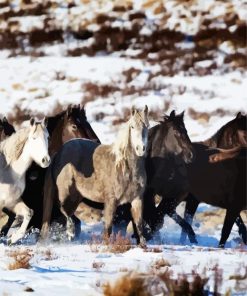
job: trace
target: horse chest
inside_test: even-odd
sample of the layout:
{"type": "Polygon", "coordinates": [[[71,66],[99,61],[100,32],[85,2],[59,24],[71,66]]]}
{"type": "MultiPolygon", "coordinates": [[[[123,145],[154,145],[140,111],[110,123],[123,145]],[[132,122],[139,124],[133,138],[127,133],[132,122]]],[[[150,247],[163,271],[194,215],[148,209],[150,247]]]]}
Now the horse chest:
{"type": "Polygon", "coordinates": [[[16,204],[16,200],[18,200],[23,192],[25,187],[23,180],[17,180],[15,184],[1,184],[0,187],[0,203],[2,206],[11,207],[11,206],[16,204]]]}
{"type": "Polygon", "coordinates": [[[117,191],[115,195],[119,197],[119,203],[122,204],[126,203],[131,202],[138,196],[141,196],[144,190],[146,178],[145,174],[142,173],[144,172],[139,172],[138,170],[134,170],[132,171],[124,174],[122,179],[120,181],[121,185],[117,191]]]}

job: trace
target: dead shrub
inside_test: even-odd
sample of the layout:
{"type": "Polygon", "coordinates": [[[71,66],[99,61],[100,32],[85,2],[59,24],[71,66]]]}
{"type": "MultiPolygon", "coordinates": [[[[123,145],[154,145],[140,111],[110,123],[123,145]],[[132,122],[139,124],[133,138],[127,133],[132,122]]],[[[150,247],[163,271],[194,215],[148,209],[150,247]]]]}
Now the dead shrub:
{"type": "Polygon", "coordinates": [[[92,264],[92,268],[96,270],[97,271],[101,271],[99,270],[105,266],[105,263],[103,262],[93,262],[92,264]]]}
{"type": "Polygon", "coordinates": [[[106,283],[103,287],[104,296],[134,296],[151,296],[151,295],[147,290],[145,286],[145,283],[144,278],[137,274],[127,274],[117,280],[115,284],[112,284],[106,283]]]}
{"type": "Polygon", "coordinates": [[[93,252],[102,252],[119,253],[123,253],[131,249],[132,247],[131,242],[129,238],[122,235],[120,231],[116,234],[112,234],[109,239],[103,239],[93,235],[91,240],[89,242],[90,250],[93,252]]]}
{"type": "Polygon", "coordinates": [[[154,270],[158,270],[164,267],[169,267],[172,265],[168,262],[169,261],[163,258],[161,258],[157,260],[152,264],[152,267],[154,270]]]}
{"type": "Polygon", "coordinates": [[[33,257],[33,251],[29,249],[24,249],[26,250],[20,250],[10,251],[6,254],[10,257],[13,258],[13,262],[8,265],[8,269],[10,270],[14,270],[23,268],[24,269],[28,269],[31,267],[30,262],[30,261],[33,257]]]}

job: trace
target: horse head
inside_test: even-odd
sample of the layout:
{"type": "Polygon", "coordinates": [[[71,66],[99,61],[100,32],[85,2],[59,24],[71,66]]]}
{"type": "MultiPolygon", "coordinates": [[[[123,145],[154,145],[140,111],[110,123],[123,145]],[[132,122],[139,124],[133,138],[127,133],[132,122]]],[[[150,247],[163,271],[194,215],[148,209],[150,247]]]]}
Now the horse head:
{"type": "Polygon", "coordinates": [[[148,138],[148,129],[149,125],[148,116],[148,108],[146,105],[143,111],[139,111],[134,108],[132,108],[131,112],[131,116],[129,120],[130,134],[131,142],[133,149],[134,149],[137,156],[142,156],[146,153],[148,138]]]}
{"type": "Polygon", "coordinates": [[[49,135],[46,127],[47,125],[47,121],[45,118],[40,122],[36,122],[34,118],[30,118],[30,127],[27,142],[28,151],[33,161],[34,161],[40,166],[44,168],[49,166],[50,162],[50,157],[48,151],[48,141],[49,135]]]}
{"type": "Polygon", "coordinates": [[[99,140],[92,128],[87,119],[85,111],[84,106],[78,105],[74,106],[69,106],[66,111],[64,119],[63,134],[63,142],[65,142],[71,139],[76,138],[84,138],[92,140],[99,143],[101,142],[99,140]]]}
{"type": "Polygon", "coordinates": [[[173,153],[176,155],[181,155],[183,159],[186,163],[190,163],[193,159],[193,157],[194,153],[192,144],[188,136],[187,131],[184,124],[184,111],[180,114],[176,115],[174,109],[170,114],[169,116],[165,115],[163,124],[164,124],[166,134],[165,141],[166,150],[169,152],[173,153]]]}

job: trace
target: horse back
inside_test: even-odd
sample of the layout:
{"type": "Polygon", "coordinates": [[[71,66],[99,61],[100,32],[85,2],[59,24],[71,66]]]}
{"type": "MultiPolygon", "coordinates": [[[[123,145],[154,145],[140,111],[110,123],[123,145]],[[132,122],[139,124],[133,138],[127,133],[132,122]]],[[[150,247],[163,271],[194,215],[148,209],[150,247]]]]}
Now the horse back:
{"type": "Polygon", "coordinates": [[[100,144],[89,140],[83,139],[72,139],[64,144],[55,156],[52,164],[53,176],[56,178],[64,167],[68,164],[72,165],[79,172],[86,177],[90,177],[94,170],[93,157],[95,150],[100,144]]]}

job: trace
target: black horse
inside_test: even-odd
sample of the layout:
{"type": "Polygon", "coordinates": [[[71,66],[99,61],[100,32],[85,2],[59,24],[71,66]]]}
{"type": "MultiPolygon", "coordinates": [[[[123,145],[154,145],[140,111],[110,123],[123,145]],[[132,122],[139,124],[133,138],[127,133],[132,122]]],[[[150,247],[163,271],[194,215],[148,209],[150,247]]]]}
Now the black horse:
{"type": "MultiPolygon", "coordinates": [[[[207,146],[200,146],[199,143],[193,143],[194,148],[197,152],[196,155],[197,155],[195,163],[191,164],[188,168],[191,181],[191,185],[195,185],[194,178],[197,173],[199,173],[199,170],[208,170],[209,166],[211,170],[215,166],[208,164],[204,168],[200,168],[200,158],[203,157],[203,158],[208,157],[204,154],[213,153],[205,151],[208,146],[222,148],[247,147],[247,116],[243,115],[239,112],[235,118],[219,129],[219,131],[209,139],[200,143],[207,146]]],[[[222,196],[215,196],[213,199],[213,196],[205,196],[203,189],[208,185],[209,185],[205,179],[205,183],[201,187],[201,192],[196,191],[196,196],[194,193],[193,186],[191,186],[192,189],[186,199],[186,204],[184,217],[187,222],[191,224],[197,208],[200,202],[204,202],[212,205],[217,206],[221,197],[222,196]]],[[[241,217],[240,213],[236,218],[235,222],[239,229],[239,233],[242,238],[244,243],[247,244],[247,230],[241,217]]],[[[221,238],[219,245],[220,247],[224,247],[226,241],[229,235],[225,234],[233,227],[226,227],[227,220],[223,227],[221,238]]],[[[229,205],[226,196],[222,202],[222,208],[227,209],[229,205]]],[[[243,156],[243,151],[239,154],[235,155],[237,159],[241,158],[244,164],[246,165],[246,160],[243,156]]],[[[180,239],[181,243],[185,243],[186,239],[186,234],[183,230],[180,239]]],[[[244,177],[240,175],[245,174],[245,170],[239,170],[240,177],[244,177]]],[[[237,197],[236,202],[238,203],[239,199],[237,197]]],[[[246,187],[244,183],[242,187],[246,187]]],[[[228,219],[226,215],[226,219],[228,219]]]]}
{"type": "MultiPolygon", "coordinates": [[[[211,145],[215,147],[218,145],[224,148],[228,148],[246,144],[246,117],[238,113],[235,119],[231,121],[221,128],[212,138],[200,143],[193,143],[193,147],[195,152],[195,159],[192,163],[187,165],[187,178],[189,185],[189,193],[186,199],[185,221],[191,224],[194,215],[199,203],[204,202],[217,206],[228,209],[222,232],[221,239],[219,245],[224,246],[232,227],[229,220],[234,219],[239,227],[239,232],[246,244],[246,228],[239,213],[245,207],[243,199],[246,199],[245,183],[240,182],[246,175],[246,159],[243,150],[233,159],[226,160],[220,164],[209,163],[210,156],[219,150],[208,149],[207,145],[211,145]],[[229,182],[236,185],[236,179],[239,180],[238,187],[233,190],[229,187],[229,182]],[[235,201],[235,206],[232,204],[233,194],[236,194],[235,201]],[[237,217],[234,210],[238,211],[237,217]]],[[[162,222],[168,207],[164,198],[156,209],[156,214],[162,222]]],[[[158,230],[160,226],[155,218],[151,224],[154,223],[154,229],[158,230]]],[[[181,238],[184,244],[187,235],[183,230],[181,238]]]]}
{"type": "MultiPolygon", "coordinates": [[[[86,138],[101,143],[87,120],[84,108],[79,105],[77,106],[69,106],[66,111],[64,111],[53,117],[47,117],[48,122],[47,127],[50,137],[49,150],[50,156],[54,155],[63,144],[65,142],[73,138],[86,138]]],[[[46,170],[33,163],[32,164],[26,174],[26,186],[21,198],[29,208],[33,209],[34,214],[29,224],[29,228],[35,228],[40,229],[41,227],[43,211],[43,189],[46,170]]],[[[15,214],[4,208],[4,212],[9,216],[7,223],[3,226],[1,231],[2,235],[6,235],[8,231],[15,219],[15,214]]],[[[81,222],[75,217],[73,217],[77,225],[81,222]]],[[[55,215],[59,215],[55,208],[55,215]]],[[[17,219],[15,223],[18,223],[17,219]]]]}

